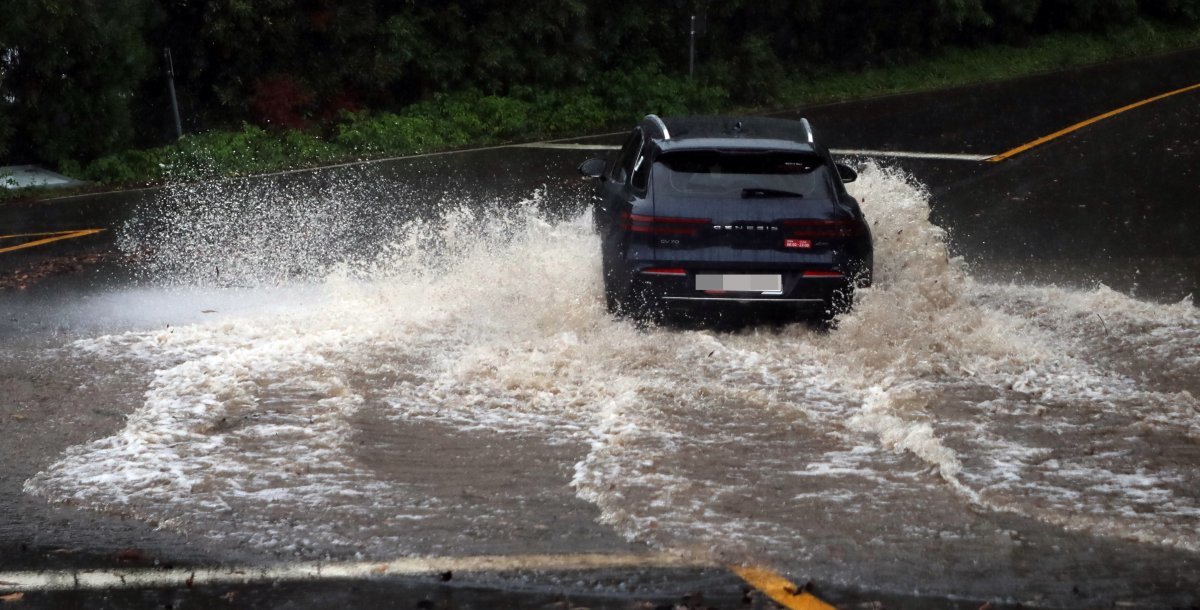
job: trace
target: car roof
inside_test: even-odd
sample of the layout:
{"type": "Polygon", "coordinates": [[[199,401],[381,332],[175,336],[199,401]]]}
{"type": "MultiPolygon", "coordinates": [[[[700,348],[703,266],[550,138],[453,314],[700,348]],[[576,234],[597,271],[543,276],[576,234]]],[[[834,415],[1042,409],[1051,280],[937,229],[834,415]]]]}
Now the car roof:
{"type": "Polygon", "coordinates": [[[660,118],[649,114],[642,122],[643,129],[662,152],[678,150],[726,148],[730,149],[760,149],[816,152],[810,124],[804,119],[794,120],[760,117],[736,116],[712,116],[660,118]]]}

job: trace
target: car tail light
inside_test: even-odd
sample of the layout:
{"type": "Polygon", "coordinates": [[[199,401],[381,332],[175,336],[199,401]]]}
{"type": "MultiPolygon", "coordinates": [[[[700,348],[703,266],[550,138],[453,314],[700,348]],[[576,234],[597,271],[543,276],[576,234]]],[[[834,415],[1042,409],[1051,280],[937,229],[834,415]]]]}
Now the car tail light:
{"type": "Polygon", "coordinates": [[[687,270],[680,268],[659,268],[653,267],[642,270],[642,273],[648,275],[675,276],[687,276],[687,270]]]}
{"type": "Polygon", "coordinates": [[[804,238],[808,239],[853,237],[862,234],[864,227],[856,220],[786,220],[781,223],[787,231],[786,237],[804,238]]]}
{"type": "Polygon", "coordinates": [[[711,224],[711,219],[666,217],[634,214],[624,212],[621,216],[621,228],[636,233],[645,233],[661,235],[675,235],[694,236],[698,235],[701,229],[711,224]]]}
{"type": "Polygon", "coordinates": [[[843,277],[843,273],[835,271],[813,270],[803,271],[803,277],[808,278],[839,278],[843,277]]]}

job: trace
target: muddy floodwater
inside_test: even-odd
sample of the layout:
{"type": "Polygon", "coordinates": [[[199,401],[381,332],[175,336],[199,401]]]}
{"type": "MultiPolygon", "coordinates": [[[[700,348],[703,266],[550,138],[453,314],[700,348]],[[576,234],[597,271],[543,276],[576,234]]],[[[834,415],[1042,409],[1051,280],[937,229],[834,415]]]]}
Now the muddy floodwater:
{"type": "Polygon", "coordinates": [[[988,283],[948,252],[946,233],[929,221],[929,196],[916,181],[898,172],[868,163],[852,187],[876,235],[876,283],[832,329],[803,323],[639,328],[604,312],[598,246],[582,196],[531,192],[525,198],[461,202],[449,197],[433,211],[399,217],[357,204],[357,186],[291,196],[281,203],[226,187],[166,193],[154,223],[131,219],[120,236],[123,249],[138,253],[146,280],[125,295],[140,307],[194,307],[193,323],[74,337],[42,355],[123,383],[122,390],[93,398],[129,418],[111,433],[71,447],[23,484],[26,492],[50,502],[130,517],[205,540],[308,558],[651,549],[769,565],[815,581],[895,592],[1030,599],[1060,605],[1142,594],[1122,582],[1131,569],[1170,603],[1183,601],[1200,579],[1200,310],[1191,302],[1137,300],[1100,285],[1082,288],[988,283]],[[362,243],[362,226],[371,227],[370,246],[343,254],[341,243],[362,243]]]}

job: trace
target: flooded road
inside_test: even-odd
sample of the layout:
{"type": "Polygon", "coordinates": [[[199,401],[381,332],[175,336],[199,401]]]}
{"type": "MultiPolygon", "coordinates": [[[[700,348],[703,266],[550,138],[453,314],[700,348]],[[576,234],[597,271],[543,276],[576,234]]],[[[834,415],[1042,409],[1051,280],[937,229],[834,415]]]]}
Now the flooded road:
{"type": "MultiPolygon", "coordinates": [[[[129,419],[114,434],[73,447],[23,485],[35,497],[122,515],[229,545],[309,558],[486,553],[648,547],[717,556],[724,561],[762,560],[824,582],[883,590],[988,597],[1022,589],[1084,588],[1102,596],[1128,568],[1111,566],[1109,553],[1170,563],[1182,578],[1197,568],[1200,436],[1200,314],[1191,302],[1155,305],[1102,288],[1083,290],[977,282],[948,252],[945,233],[929,221],[928,195],[910,176],[870,163],[853,189],[875,229],[878,283],[833,330],[799,324],[731,329],[639,328],[606,315],[600,293],[598,244],[586,215],[548,220],[546,195],[445,206],[437,219],[381,225],[381,247],[356,261],[334,260],[318,241],[272,241],[278,209],[246,204],[214,216],[176,216],[142,236],[131,223],[120,238],[129,249],[160,239],[145,268],[191,285],[256,285],[260,306],[234,316],[211,310],[209,321],[75,339],[59,355],[140,382],[129,419]],[[252,244],[264,254],[210,247],[214,236],[265,226],[252,244]],[[1065,573],[1042,569],[1070,555],[1065,573]]],[[[294,218],[317,218],[332,206],[298,203],[294,218]]],[[[329,196],[351,209],[365,205],[339,191],[329,196]]]]}
{"type": "Polygon", "coordinates": [[[84,430],[58,437],[64,449],[17,465],[22,493],[60,507],[125,518],[186,539],[219,556],[379,559],[416,555],[666,551],[724,562],[753,562],[846,590],[1082,607],[1124,602],[1151,607],[1194,604],[1200,576],[1200,309],[1177,288],[1195,280],[1186,251],[1171,272],[1183,278],[1157,294],[1110,288],[1073,272],[1072,241],[1103,233],[1079,229],[1062,242],[1026,244],[1057,252],[1055,271],[1062,282],[1030,281],[1011,267],[1038,268],[979,237],[1004,233],[978,216],[980,194],[1009,179],[997,171],[938,186],[935,194],[897,163],[856,159],[861,178],[850,186],[874,228],[877,282],[832,329],[804,323],[639,328],[605,313],[586,185],[567,178],[577,152],[513,151],[442,190],[431,188],[421,161],[391,175],[351,169],[312,179],[232,182],[171,188],[131,207],[114,231],[117,248],[138,262],[101,269],[106,288],[46,301],[13,297],[9,324],[45,329],[17,345],[4,366],[15,381],[23,368],[70,373],[62,398],[40,394],[35,379],[19,397],[20,426],[33,431],[23,405],[57,400],[89,411],[84,430]],[[539,163],[552,168],[540,179],[507,168],[539,163]],[[932,216],[972,237],[955,240],[932,216]]]}

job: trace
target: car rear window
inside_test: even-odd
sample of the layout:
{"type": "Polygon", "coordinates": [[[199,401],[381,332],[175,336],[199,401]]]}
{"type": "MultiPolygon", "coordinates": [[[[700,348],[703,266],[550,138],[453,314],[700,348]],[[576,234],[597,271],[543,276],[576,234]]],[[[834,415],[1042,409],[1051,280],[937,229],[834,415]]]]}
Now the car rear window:
{"type": "Polygon", "coordinates": [[[817,154],[767,151],[682,151],[662,154],[655,163],[652,172],[656,196],[681,197],[742,198],[752,196],[807,196],[825,192],[828,182],[823,158],[817,154]]]}

